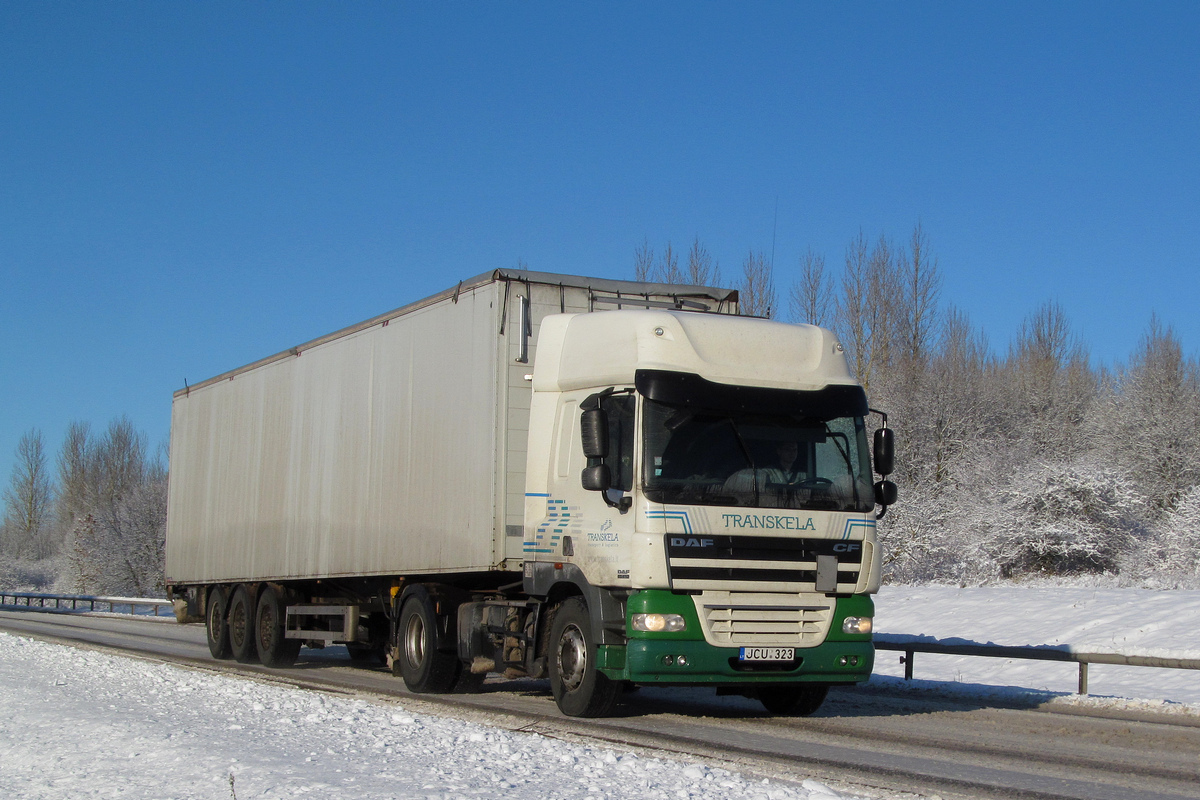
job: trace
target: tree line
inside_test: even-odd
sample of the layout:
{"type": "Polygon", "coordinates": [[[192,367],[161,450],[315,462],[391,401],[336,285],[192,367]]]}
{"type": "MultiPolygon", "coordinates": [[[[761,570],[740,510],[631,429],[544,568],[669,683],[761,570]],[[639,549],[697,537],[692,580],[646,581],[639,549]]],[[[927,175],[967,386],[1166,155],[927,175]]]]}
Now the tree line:
{"type": "MultiPolygon", "coordinates": [[[[1045,576],[1104,576],[1125,584],[1165,588],[1200,588],[1200,367],[1171,328],[1152,316],[1129,363],[1096,368],[1060,305],[1050,300],[1031,310],[1004,351],[996,353],[983,332],[959,308],[941,305],[939,264],[919,223],[904,242],[858,234],[847,243],[842,264],[831,269],[822,254],[809,250],[779,272],[787,282],[777,294],[777,276],[763,251],[749,250],[735,279],[743,313],[822,325],[835,331],[874,408],[885,409],[899,440],[895,475],[902,497],[879,524],[887,580],[894,582],[951,582],[968,585],[1045,576]]],[[[167,483],[163,454],[149,455],[145,437],[123,416],[98,434],[81,422],[72,424],[52,465],[41,432],[31,429],[18,444],[0,528],[0,586],[62,589],[82,593],[147,595],[161,593],[167,483]]],[[[668,245],[657,253],[646,241],[634,251],[636,279],[695,285],[724,285],[720,266],[697,237],[685,254],[668,245]]]]}
{"type": "Polygon", "coordinates": [[[155,596],[164,592],[163,569],[167,491],[167,471],[161,454],[149,455],[145,436],[125,417],[118,417],[101,433],[94,433],[86,422],[71,423],[52,466],[42,433],[34,428],[20,438],[9,486],[4,493],[4,515],[0,535],[0,582],[8,588],[27,588],[89,594],[155,596]]]}
{"type": "MultiPolygon", "coordinates": [[[[886,410],[899,442],[896,475],[902,498],[878,525],[885,555],[885,578],[894,582],[951,582],[967,585],[1044,576],[1109,576],[1106,580],[1151,587],[1200,587],[1200,367],[1170,326],[1152,316],[1127,363],[1097,368],[1059,303],[1050,300],[1032,309],[1004,351],[997,353],[963,310],[941,303],[941,274],[926,233],[918,223],[904,242],[860,233],[850,239],[837,268],[811,249],[775,274],[761,251],[749,250],[733,283],[739,289],[742,312],[832,328],[844,346],[851,369],[866,388],[873,407],[886,410]],[[777,302],[777,277],[787,304],[777,302]]],[[[670,243],[657,256],[647,242],[635,250],[635,275],[669,283],[720,282],[720,270],[697,236],[681,268],[670,243]]]]}

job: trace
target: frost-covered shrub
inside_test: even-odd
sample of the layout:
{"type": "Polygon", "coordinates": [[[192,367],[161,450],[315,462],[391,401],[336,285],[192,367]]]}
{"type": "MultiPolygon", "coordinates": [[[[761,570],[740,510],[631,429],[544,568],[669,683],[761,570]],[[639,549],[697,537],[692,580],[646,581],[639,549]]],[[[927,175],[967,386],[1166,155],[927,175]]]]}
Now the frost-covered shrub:
{"type": "Polygon", "coordinates": [[[1165,589],[1200,589],[1200,486],[1194,486],[1185,494],[1177,505],[1160,520],[1152,535],[1129,552],[1122,567],[1126,583],[1165,589]]]}
{"type": "Polygon", "coordinates": [[[1136,541],[1147,538],[1144,501],[1126,477],[1118,471],[1096,463],[1049,463],[1018,470],[999,493],[993,518],[980,521],[983,546],[995,561],[1002,577],[1009,578],[1025,574],[1070,574],[1116,572],[1124,555],[1136,541]]]}
{"type": "Polygon", "coordinates": [[[916,485],[901,481],[899,502],[890,508],[878,529],[883,550],[884,580],[891,583],[914,583],[941,582],[962,585],[975,585],[992,581],[999,577],[997,566],[985,549],[980,534],[980,520],[989,519],[995,512],[993,484],[975,474],[977,459],[959,458],[948,464],[942,481],[928,481],[916,485]]]}
{"type": "Polygon", "coordinates": [[[0,589],[7,591],[20,591],[43,592],[50,591],[53,585],[58,566],[55,559],[28,560],[16,560],[0,554],[0,589]]]}

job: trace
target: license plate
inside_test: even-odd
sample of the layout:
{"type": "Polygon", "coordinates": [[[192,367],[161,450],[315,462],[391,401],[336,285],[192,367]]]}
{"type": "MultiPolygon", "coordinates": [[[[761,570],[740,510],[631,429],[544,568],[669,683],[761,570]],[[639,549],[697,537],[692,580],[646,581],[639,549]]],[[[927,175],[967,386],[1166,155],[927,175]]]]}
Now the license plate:
{"type": "Polygon", "coordinates": [[[741,647],[739,655],[739,661],[794,661],[794,648],[790,647],[741,647]]]}

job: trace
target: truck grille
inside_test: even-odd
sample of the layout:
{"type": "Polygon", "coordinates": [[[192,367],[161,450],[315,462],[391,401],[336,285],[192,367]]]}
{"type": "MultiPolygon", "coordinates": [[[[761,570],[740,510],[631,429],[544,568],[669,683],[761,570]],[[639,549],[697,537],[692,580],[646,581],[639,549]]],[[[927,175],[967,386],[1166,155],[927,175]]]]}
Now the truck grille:
{"type": "Polygon", "coordinates": [[[693,596],[706,640],[714,646],[741,646],[774,645],[805,647],[815,646],[824,641],[833,617],[834,603],[822,595],[743,593],[712,591],[693,596]]]}
{"type": "Polygon", "coordinates": [[[863,556],[863,543],[859,541],[757,536],[713,536],[703,537],[667,534],[665,542],[671,588],[678,590],[703,590],[723,585],[731,590],[746,589],[786,592],[825,592],[852,593],[859,581],[863,556]]]}

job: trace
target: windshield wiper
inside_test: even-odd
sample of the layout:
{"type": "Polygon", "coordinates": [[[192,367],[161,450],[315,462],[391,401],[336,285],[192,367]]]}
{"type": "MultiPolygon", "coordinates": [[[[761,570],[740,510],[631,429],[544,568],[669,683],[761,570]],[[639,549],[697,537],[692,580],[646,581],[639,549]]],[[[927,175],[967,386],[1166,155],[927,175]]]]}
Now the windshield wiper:
{"type": "Polygon", "coordinates": [[[758,475],[757,468],[750,450],[743,438],[736,422],[732,416],[725,417],[730,424],[737,442],[742,451],[745,458],[750,467],[752,478],[752,483],[754,495],[754,506],[759,506],[760,502],[760,494],[758,482],[758,475]]]}

